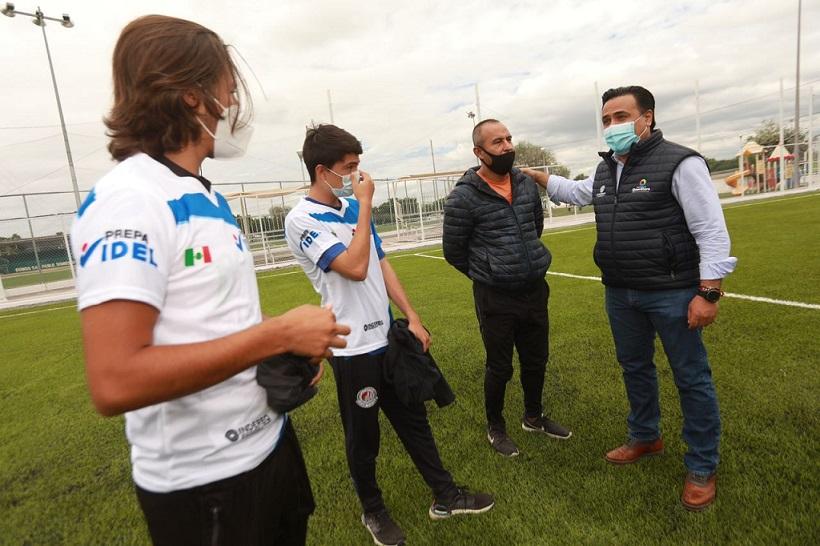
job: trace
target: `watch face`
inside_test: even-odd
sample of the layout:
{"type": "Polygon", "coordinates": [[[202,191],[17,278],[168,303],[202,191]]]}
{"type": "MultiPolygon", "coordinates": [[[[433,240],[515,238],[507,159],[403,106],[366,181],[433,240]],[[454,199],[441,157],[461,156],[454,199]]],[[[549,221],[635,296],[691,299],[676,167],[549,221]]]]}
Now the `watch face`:
{"type": "Polygon", "coordinates": [[[707,289],[709,290],[704,290],[699,293],[708,301],[712,303],[717,303],[720,298],[720,291],[716,289],[707,289]]]}

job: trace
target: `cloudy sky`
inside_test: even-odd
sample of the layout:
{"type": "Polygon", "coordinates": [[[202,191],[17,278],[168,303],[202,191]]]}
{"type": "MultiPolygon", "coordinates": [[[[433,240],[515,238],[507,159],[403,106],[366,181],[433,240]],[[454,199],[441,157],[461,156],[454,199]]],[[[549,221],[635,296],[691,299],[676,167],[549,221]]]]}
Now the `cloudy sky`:
{"type": "MultiPolygon", "coordinates": [[[[787,124],[793,123],[794,107],[797,0],[622,0],[618,3],[600,0],[442,1],[241,0],[225,1],[142,0],[138,2],[40,0],[45,15],[70,14],[76,25],[72,30],[50,23],[48,35],[81,190],[90,188],[110,166],[101,121],[111,103],[110,57],[121,27],[140,14],[159,13],[192,19],[210,28],[239,50],[250,66],[244,70],[254,96],[256,131],[246,158],[230,162],[206,162],[203,173],[214,181],[299,180],[301,176],[296,150],[300,149],[306,123],[329,121],[327,90],[332,94],[334,121],[364,141],[363,167],[376,177],[399,176],[432,171],[429,140],[433,140],[437,170],[461,170],[474,162],[469,139],[472,123],[465,112],[475,109],[475,84],[479,87],[482,116],[502,119],[516,138],[550,148],[575,172],[588,172],[596,160],[596,91],[627,84],[642,84],[656,94],[658,124],[667,137],[687,145],[696,146],[694,87],[699,80],[704,154],[715,157],[733,156],[741,135],[750,135],[762,119],[778,117],[779,78],[785,80],[787,124]]],[[[0,118],[0,195],[71,188],[41,31],[21,16],[14,19],[0,17],[0,71],[3,114],[0,118]]],[[[803,125],[807,124],[809,84],[820,94],[820,0],[803,1],[802,86],[803,125]]],[[[17,10],[34,11],[35,0],[15,1],[17,10]]]]}

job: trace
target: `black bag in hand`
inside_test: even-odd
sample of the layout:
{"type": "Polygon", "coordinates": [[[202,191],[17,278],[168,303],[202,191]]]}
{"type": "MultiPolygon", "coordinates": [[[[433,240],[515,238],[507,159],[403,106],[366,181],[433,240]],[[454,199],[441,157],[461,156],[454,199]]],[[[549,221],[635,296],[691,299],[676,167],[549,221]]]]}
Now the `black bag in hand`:
{"type": "Polygon", "coordinates": [[[317,387],[309,385],[319,370],[319,366],[311,364],[307,358],[288,353],[270,357],[257,366],[257,383],[266,390],[268,406],[278,413],[283,414],[291,411],[310,400],[318,391],[317,387]]]}

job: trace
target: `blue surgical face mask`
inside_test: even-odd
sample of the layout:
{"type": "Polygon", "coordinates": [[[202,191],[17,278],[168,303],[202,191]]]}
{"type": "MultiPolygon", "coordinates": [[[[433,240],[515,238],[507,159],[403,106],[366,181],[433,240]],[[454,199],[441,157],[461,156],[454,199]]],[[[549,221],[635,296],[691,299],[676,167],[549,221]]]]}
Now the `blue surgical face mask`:
{"type": "MultiPolygon", "coordinates": [[[[353,173],[346,175],[341,175],[328,168],[330,172],[341,178],[343,184],[341,188],[336,188],[324,181],[325,183],[336,197],[348,197],[353,195],[353,173]]],[[[356,178],[358,179],[358,173],[354,173],[357,174],[356,178]]]]}
{"type": "MultiPolygon", "coordinates": [[[[620,156],[629,153],[633,145],[637,143],[641,138],[635,133],[634,126],[636,120],[624,123],[611,125],[605,129],[603,135],[606,143],[615,154],[620,156]]],[[[641,135],[647,130],[645,128],[641,135]]]]}

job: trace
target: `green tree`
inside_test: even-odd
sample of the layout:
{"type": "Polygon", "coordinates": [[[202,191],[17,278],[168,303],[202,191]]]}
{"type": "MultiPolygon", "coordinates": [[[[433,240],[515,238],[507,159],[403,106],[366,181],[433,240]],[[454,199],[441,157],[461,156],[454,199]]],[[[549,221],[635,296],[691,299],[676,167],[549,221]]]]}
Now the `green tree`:
{"type": "Polygon", "coordinates": [[[583,173],[578,173],[574,178],[574,180],[585,180],[587,177],[587,175],[583,173]]]}
{"type": "Polygon", "coordinates": [[[738,166],[738,161],[736,158],[724,159],[718,159],[707,157],[705,159],[710,172],[716,172],[730,170],[737,170],[738,166]]]}
{"type": "Polygon", "coordinates": [[[515,145],[516,157],[515,166],[533,166],[546,165],[550,166],[550,172],[559,176],[570,177],[570,170],[565,166],[559,163],[553,152],[526,141],[520,141],[515,145]]]}
{"type": "MultiPolygon", "coordinates": [[[[773,120],[769,119],[762,122],[754,135],[747,138],[747,141],[754,141],[763,146],[776,146],[779,142],[779,125],[773,120]]],[[[790,150],[793,150],[795,130],[793,126],[786,126],[784,129],[784,142],[790,150]]],[[[800,136],[799,140],[803,142],[807,140],[807,131],[800,131],[800,136]]],[[[807,148],[806,144],[801,144],[800,148],[802,152],[806,152],[807,148]]]]}
{"type": "Polygon", "coordinates": [[[274,226],[284,226],[285,218],[290,211],[292,207],[272,206],[269,210],[269,214],[274,226]]]}

